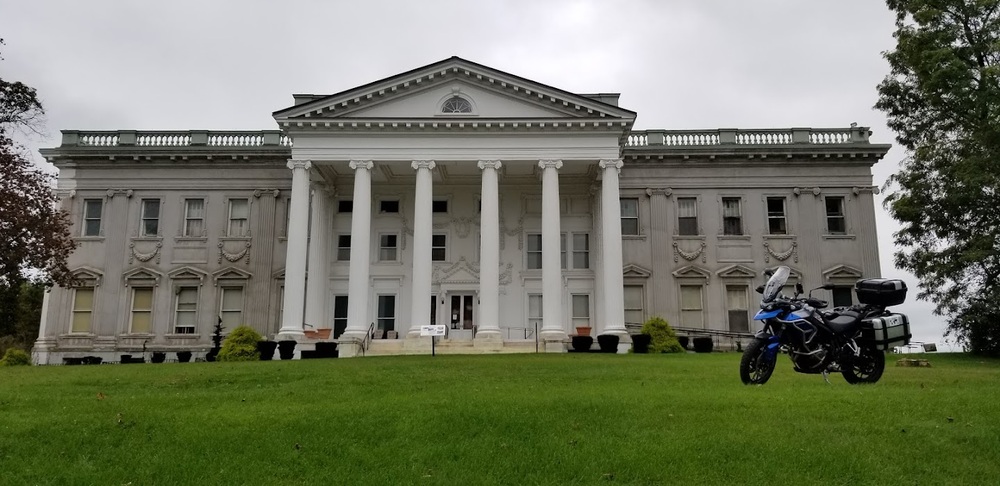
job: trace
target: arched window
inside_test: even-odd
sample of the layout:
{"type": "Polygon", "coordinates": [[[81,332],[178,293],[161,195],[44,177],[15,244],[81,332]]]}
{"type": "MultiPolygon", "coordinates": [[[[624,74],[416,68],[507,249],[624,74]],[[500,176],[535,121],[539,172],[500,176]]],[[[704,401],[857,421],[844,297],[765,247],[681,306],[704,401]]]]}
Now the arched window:
{"type": "Polygon", "coordinates": [[[452,114],[467,113],[472,113],[472,106],[469,101],[459,96],[455,96],[445,101],[442,107],[442,113],[452,114]]]}

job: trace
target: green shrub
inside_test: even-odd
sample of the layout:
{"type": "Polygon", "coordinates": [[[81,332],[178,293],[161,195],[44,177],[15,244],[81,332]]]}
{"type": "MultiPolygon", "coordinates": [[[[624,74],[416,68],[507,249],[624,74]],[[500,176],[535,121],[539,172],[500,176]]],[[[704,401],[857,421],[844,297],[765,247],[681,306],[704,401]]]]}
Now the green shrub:
{"type": "Polygon", "coordinates": [[[0,366],[14,366],[31,365],[31,360],[30,355],[25,351],[15,348],[8,348],[5,353],[3,359],[0,359],[0,366]]]}
{"type": "Polygon", "coordinates": [[[263,339],[261,335],[253,329],[244,325],[236,328],[227,336],[217,357],[217,361],[226,361],[230,362],[239,361],[255,361],[259,360],[259,352],[257,349],[257,342],[263,339]]]}
{"type": "Polygon", "coordinates": [[[645,322],[642,328],[642,333],[651,336],[651,341],[649,349],[654,353],[674,353],[685,352],[679,343],[675,332],[671,327],[666,320],[655,315],[645,322]]]}

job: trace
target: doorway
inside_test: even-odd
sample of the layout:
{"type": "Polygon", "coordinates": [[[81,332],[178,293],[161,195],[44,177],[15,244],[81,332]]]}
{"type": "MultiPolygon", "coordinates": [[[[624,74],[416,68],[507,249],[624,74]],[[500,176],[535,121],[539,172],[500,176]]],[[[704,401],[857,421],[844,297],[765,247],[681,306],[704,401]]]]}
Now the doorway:
{"type": "Polygon", "coordinates": [[[450,294],[449,322],[451,329],[457,329],[470,330],[474,328],[474,317],[475,295],[471,293],[466,294],[450,294]]]}

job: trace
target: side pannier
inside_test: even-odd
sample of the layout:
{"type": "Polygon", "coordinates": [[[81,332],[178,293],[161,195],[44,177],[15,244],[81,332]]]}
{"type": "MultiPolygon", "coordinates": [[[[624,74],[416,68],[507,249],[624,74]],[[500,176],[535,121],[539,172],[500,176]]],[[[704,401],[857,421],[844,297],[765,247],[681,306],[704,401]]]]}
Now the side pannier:
{"type": "Polygon", "coordinates": [[[876,278],[860,280],[855,284],[855,291],[859,301],[863,304],[876,305],[885,307],[902,304],[905,300],[907,289],[905,282],[898,279],[889,279],[876,278]]]}
{"type": "Polygon", "coordinates": [[[897,346],[902,346],[909,344],[911,337],[910,324],[906,315],[900,314],[890,314],[890,315],[878,318],[867,319],[863,320],[861,325],[862,333],[862,341],[869,343],[874,343],[876,349],[885,350],[897,346]]]}

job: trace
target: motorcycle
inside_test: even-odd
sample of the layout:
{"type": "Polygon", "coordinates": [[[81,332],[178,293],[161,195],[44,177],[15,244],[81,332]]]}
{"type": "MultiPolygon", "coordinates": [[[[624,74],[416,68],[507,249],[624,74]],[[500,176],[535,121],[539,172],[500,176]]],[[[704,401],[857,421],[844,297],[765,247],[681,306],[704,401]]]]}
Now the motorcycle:
{"type": "Polygon", "coordinates": [[[754,317],[754,321],[761,321],[763,326],[745,350],[740,363],[740,376],[743,383],[762,385],[770,379],[774,370],[779,352],[788,354],[797,373],[821,374],[829,384],[829,372],[840,372],[849,384],[876,383],[883,375],[885,364],[885,350],[895,346],[908,344],[911,337],[908,318],[903,314],[889,312],[888,307],[901,304],[905,300],[906,286],[903,281],[895,279],[867,279],[857,281],[854,290],[861,304],[822,311],[829,305],[826,301],[812,297],[813,290],[834,289],[833,285],[825,285],[811,290],[805,298],[802,283],[797,283],[792,298],[781,294],[790,273],[789,267],[781,266],[764,272],[770,277],[766,284],[755,289],[762,295],[760,309],[754,317]]]}

